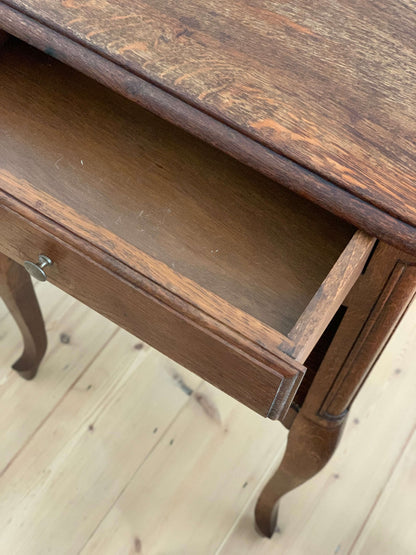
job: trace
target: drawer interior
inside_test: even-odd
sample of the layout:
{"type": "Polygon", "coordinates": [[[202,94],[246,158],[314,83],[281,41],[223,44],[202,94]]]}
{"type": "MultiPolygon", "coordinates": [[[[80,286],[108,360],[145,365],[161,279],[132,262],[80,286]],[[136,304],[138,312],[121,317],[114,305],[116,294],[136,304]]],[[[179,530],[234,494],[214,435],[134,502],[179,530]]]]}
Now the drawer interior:
{"type": "Polygon", "coordinates": [[[106,229],[141,251],[284,335],[289,334],[354,234],[353,227],[209,146],[63,64],[13,38],[0,51],[0,177],[17,180],[53,197],[96,225],[106,229]]]}

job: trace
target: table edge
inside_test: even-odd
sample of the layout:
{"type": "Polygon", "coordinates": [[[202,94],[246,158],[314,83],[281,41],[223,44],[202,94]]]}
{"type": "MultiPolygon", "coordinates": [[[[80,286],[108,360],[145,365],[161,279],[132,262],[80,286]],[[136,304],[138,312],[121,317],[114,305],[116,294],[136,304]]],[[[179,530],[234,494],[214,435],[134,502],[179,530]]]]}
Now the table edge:
{"type": "Polygon", "coordinates": [[[272,150],[258,141],[186,102],[171,93],[133,73],[110,59],[26,14],[0,1],[0,28],[91,77],[102,84],[236,159],[289,189],[363,230],[410,254],[416,254],[416,228],[345,189],[315,173],[289,158],[272,150]]]}

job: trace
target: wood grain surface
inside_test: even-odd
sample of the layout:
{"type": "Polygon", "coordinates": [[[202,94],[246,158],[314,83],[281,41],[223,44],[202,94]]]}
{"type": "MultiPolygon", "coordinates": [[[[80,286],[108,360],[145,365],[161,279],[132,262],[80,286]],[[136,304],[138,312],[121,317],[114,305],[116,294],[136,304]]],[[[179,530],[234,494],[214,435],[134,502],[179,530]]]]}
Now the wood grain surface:
{"type": "MultiPolygon", "coordinates": [[[[193,288],[197,295],[191,303],[185,298],[190,291],[180,292],[177,288],[181,280],[169,287],[169,278],[158,273],[161,268],[152,267],[151,260],[145,260],[144,265],[151,264],[144,273],[133,269],[102,250],[98,244],[94,246],[58,225],[0,192],[0,250],[20,264],[31,259],[33,252],[47,252],[55,263],[48,269],[48,280],[136,336],[141,338],[169,357],[178,362],[254,410],[266,417],[273,408],[273,418],[283,417],[288,408],[304,373],[304,367],[276,348],[273,352],[256,339],[261,335],[262,324],[254,320],[255,326],[249,336],[242,330],[248,326],[244,314],[229,328],[229,308],[233,320],[233,308],[203,289],[193,288]],[[167,287],[161,286],[161,280],[165,279],[167,287]]],[[[115,252],[124,251],[124,246],[111,242],[115,252]]],[[[275,343],[279,342],[281,335],[275,330],[275,343]]],[[[134,259],[140,259],[140,253],[136,253],[134,259]]],[[[261,336],[266,342],[271,338],[261,336]]]]}
{"type": "Polygon", "coordinates": [[[359,277],[370,256],[376,240],[361,231],[357,231],[352,239],[337,261],[302,315],[288,336],[293,341],[294,347],[287,353],[303,362],[309,354],[327,328],[345,298],[359,277]]]}
{"type": "MultiPolygon", "coordinates": [[[[203,113],[276,152],[353,195],[412,228],[416,225],[416,201],[414,144],[415,130],[415,42],[414,33],[416,13],[410,0],[398,2],[320,3],[318,7],[303,0],[295,5],[261,0],[230,2],[192,0],[179,3],[165,0],[100,2],[20,0],[9,0],[3,3],[2,15],[11,15],[3,10],[7,4],[123,68],[203,113]]],[[[310,197],[318,197],[310,188],[316,185],[306,182],[297,189],[310,197]]],[[[345,196],[344,214],[349,219],[358,208],[348,204],[345,196]]],[[[126,78],[125,93],[131,95],[126,78]]],[[[4,24],[8,32],[13,24],[4,24]]]]}
{"type": "MultiPolygon", "coordinates": [[[[237,162],[51,58],[18,42],[9,41],[0,57],[2,84],[0,95],[0,179],[9,193],[32,205],[41,200],[47,208],[46,214],[62,224],[65,217],[76,223],[64,223],[79,234],[86,217],[94,237],[90,240],[96,244],[103,229],[111,233],[113,245],[121,239],[130,244],[130,251],[145,253],[169,267],[160,272],[174,284],[176,274],[181,274],[282,333],[288,333],[319,288],[354,232],[350,226],[237,162]]],[[[113,247],[108,251],[119,259],[122,255],[113,247]]],[[[133,266],[134,255],[123,261],[133,266]]],[[[149,258],[146,263],[149,268],[155,263],[149,258]]]]}

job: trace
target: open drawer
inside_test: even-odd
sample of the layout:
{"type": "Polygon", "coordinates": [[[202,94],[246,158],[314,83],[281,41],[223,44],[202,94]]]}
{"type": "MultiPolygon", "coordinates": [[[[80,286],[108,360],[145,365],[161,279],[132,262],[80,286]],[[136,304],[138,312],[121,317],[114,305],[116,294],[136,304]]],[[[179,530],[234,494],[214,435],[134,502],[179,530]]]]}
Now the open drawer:
{"type": "Polygon", "coordinates": [[[54,262],[48,270],[49,280],[266,417],[282,419],[306,370],[302,365],[361,272],[375,240],[273,182],[55,60],[13,39],[0,49],[0,250],[21,263],[25,260],[37,261],[38,254],[48,255],[54,262]]]}

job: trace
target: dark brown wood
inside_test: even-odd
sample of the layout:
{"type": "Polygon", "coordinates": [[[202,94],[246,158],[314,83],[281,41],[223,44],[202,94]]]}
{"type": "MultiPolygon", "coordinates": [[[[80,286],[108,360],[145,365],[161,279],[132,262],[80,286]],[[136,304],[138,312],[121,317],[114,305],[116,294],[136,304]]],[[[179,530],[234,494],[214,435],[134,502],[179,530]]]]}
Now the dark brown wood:
{"type": "Polygon", "coordinates": [[[19,265],[0,252],[0,297],[2,298],[19,328],[23,337],[24,349],[20,358],[14,363],[13,367],[24,379],[31,380],[36,374],[40,363],[46,350],[47,344],[46,332],[42,316],[30,278],[26,271],[19,265]]]}
{"type": "Polygon", "coordinates": [[[320,414],[327,418],[332,418],[344,413],[348,408],[358,392],[363,381],[366,377],[374,362],[381,352],[386,342],[394,332],[403,314],[416,292],[416,265],[410,265],[405,262],[398,260],[389,277],[361,332],[359,337],[345,361],[320,410],[320,414]]]}
{"type": "Polygon", "coordinates": [[[197,31],[183,21],[195,7],[194,3],[167,5],[156,0],[143,6],[132,2],[59,5],[32,0],[23,4],[16,1],[7,3],[35,16],[33,20],[1,2],[0,11],[4,28],[86,72],[166,118],[187,129],[371,233],[411,252],[416,253],[414,166],[414,155],[409,139],[415,124],[411,88],[414,81],[414,57],[408,25],[394,29],[398,21],[414,14],[402,4],[397,18],[385,7],[379,12],[375,5],[311,7],[304,2],[298,15],[284,12],[286,5],[274,6],[273,11],[256,3],[243,18],[231,19],[222,12],[224,4],[211,11],[206,4],[198,7],[198,15],[190,18],[201,27],[197,31]],[[307,19],[310,34],[301,32],[296,21],[298,17],[307,19]],[[280,55],[263,55],[265,41],[280,55]],[[356,32],[363,23],[362,13],[366,14],[366,33],[356,32]],[[384,60],[403,71],[389,72],[384,60]],[[381,55],[385,47],[390,55],[381,55]],[[343,26],[342,34],[335,23],[343,26]],[[212,80],[223,85],[213,86],[212,80]]]}
{"type": "MultiPolygon", "coordinates": [[[[284,334],[289,332],[323,282],[354,233],[353,229],[336,218],[219,152],[56,61],[30,48],[10,42],[0,61],[2,84],[0,95],[0,157],[2,161],[0,173],[7,191],[23,200],[28,186],[51,196],[43,201],[49,216],[55,199],[63,204],[56,207],[56,221],[61,221],[70,207],[75,218],[83,216],[90,220],[96,242],[97,228],[104,229],[169,267],[172,275],[181,274],[243,311],[284,334]]],[[[80,226],[77,221],[73,227],[75,232],[80,226]]],[[[267,341],[262,333],[258,341],[267,341]]],[[[36,202],[33,197],[25,202],[36,202]]]]}
{"type": "Polygon", "coordinates": [[[18,261],[35,259],[41,252],[51,257],[55,262],[48,272],[52,281],[265,416],[283,418],[304,372],[301,364],[361,271],[374,241],[363,232],[356,233],[343,222],[263,178],[84,77],[27,46],[11,41],[0,63],[2,68],[0,156],[3,162],[0,172],[2,249],[18,261]],[[294,340],[286,336],[302,314],[301,332],[294,340]],[[128,282],[122,303],[115,276],[128,282]],[[162,335],[160,325],[172,336],[169,341],[162,335]],[[240,353],[238,361],[230,364],[236,350],[240,353]],[[290,351],[292,357],[282,352],[281,345],[290,351]],[[97,282],[104,282],[100,295],[97,282]],[[187,155],[178,159],[178,149],[187,155]]]}
{"type": "Polygon", "coordinates": [[[47,271],[50,281],[151,345],[264,416],[268,414],[271,406],[276,407],[278,417],[285,413],[296,390],[303,373],[303,366],[277,350],[273,353],[205,313],[199,307],[188,304],[167,290],[163,299],[160,291],[151,280],[93,245],[88,243],[29,209],[25,211],[13,201],[0,194],[0,250],[20,263],[26,259],[33,260],[40,253],[48,254],[54,263],[47,271]],[[9,208],[20,208],[20,214],[9,208]],[[30,222],[35,217],[36,223],[30,222]]]}
{"type": "Polygon", "coordinates": [[[345,301],[347,309],[324,359],[311,385],[298,415],[293,420],[293,415],[285,421],[290,427],[288,444],[282,463],[259,497],[256,508],[257,525],[262,533],[270,537],[275,530],[279,501],[283,495],[312,477],[328,462],[336,447],[350,406],[378,356],[416,293],[416,262],[384,244],[379,244],[364,273],[360,278],[345,301]]]}
{"type": "Polygon", "coordinates": [[[0,49],[9,37],[9,35],[0,29],[0,49]]]}
{"type": "Polygon", "coordinates": [[[358,230],[348,245],[337,261],[311,301],[288,335],[294,344],[281,347],[286,353],[303,363],[331,321],[345,297],[357,280],[373,249],[376,239],[358,230]]]}
{"type": "Polygon", "coordinates": [[[276,529],[279,507],[279,501],[282,496],[304,483],[318,473],[327,463],[336,449],[340,439],[344,421],[342,420],[329,427],[310,419],[301,412],[296,418],[290,430],[284,456],[278,469],[266,485],[258,499],[255,509],[256,524],[260,533],[271,538],[276,529]]]}

